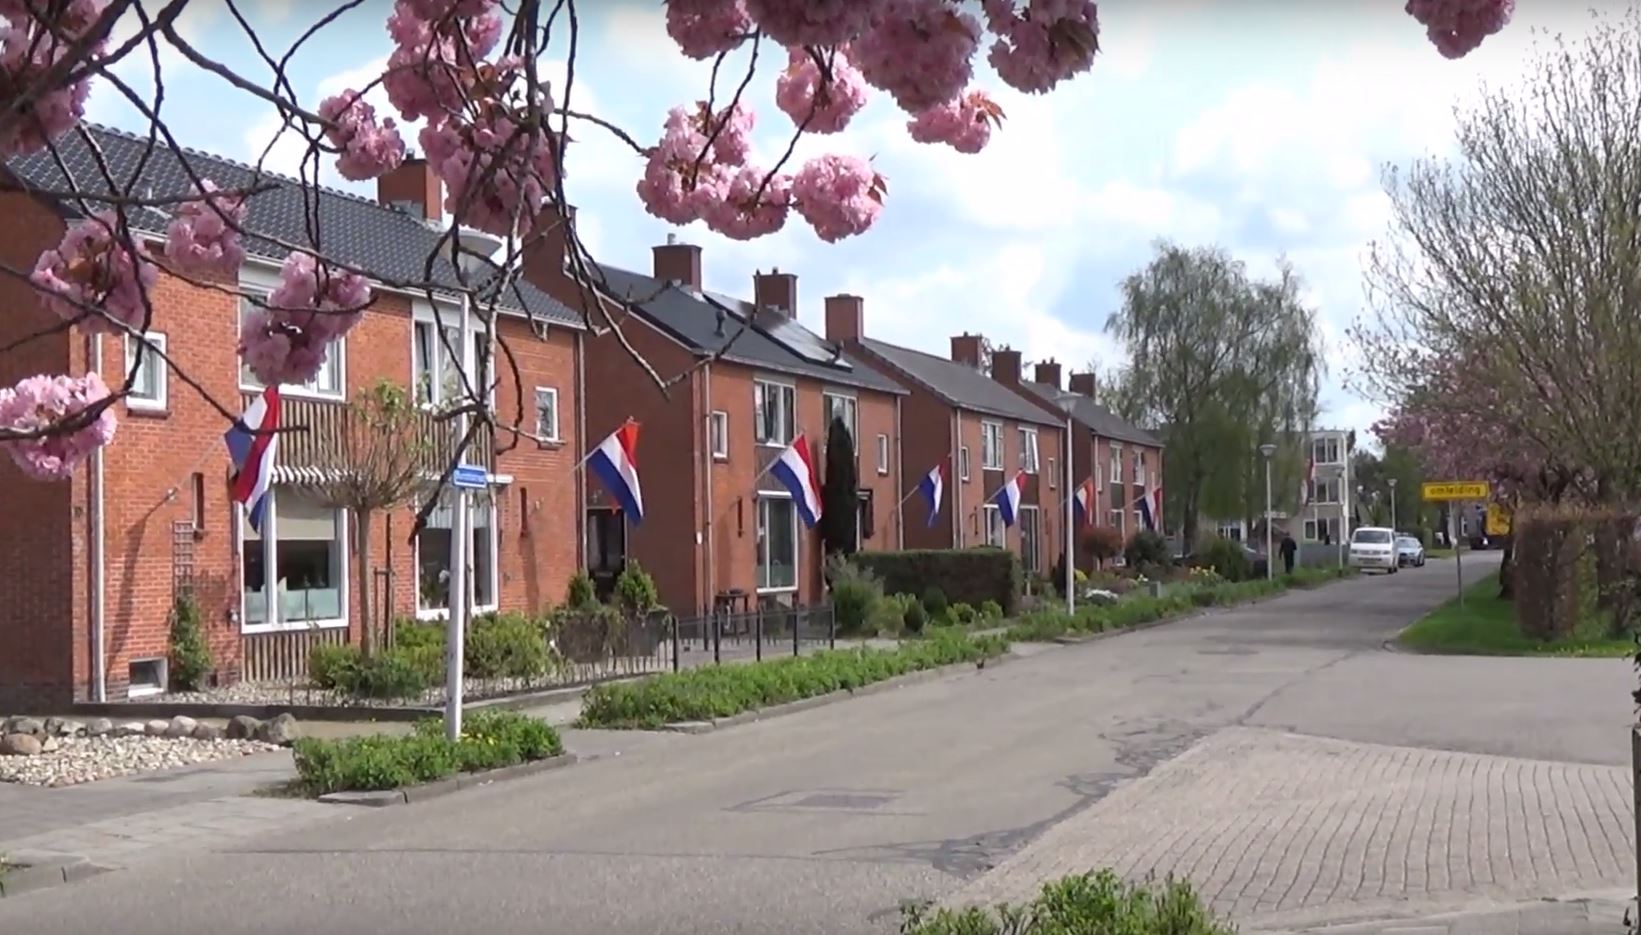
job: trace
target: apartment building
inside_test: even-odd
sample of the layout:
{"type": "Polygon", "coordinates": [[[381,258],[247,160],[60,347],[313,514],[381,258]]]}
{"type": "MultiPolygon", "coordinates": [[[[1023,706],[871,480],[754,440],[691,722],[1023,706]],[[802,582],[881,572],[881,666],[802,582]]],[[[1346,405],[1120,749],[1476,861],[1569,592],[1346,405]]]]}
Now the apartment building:
{"type": "Polygon", "coordinates": [[[1303,541],[1339,543],[1348,539],[1352,526],[1353,484],[1350,467],[1355,438],[1355,432],[1339,429],[1319,429],[1309,433],[1305,441],[1306,473],[1302,486],[1302,505],[1292,519],[1290,532],[1303,541]]]}
{"type": "MultiPolygon", "coordinates": [[[[326,189],[316,196],[290,179],[263,175],[255,181],[272,187],[249,198],[247,259],[234,279],[201,285],[162,274],[152,293],[152,330],[143,338],[172,362],[147,353],[137,367],[133,339],[48,328],[57,320],[25,281],[0,280],[8,311],[0,323],[0,343],[40,335],[0,356],[0,379],[8,383],[30,374],[97,371],[114,387],[133,377],[132,394],[115,406],[121,423],[113,442],[66,483],[37,483],[0,460],[0,575],[13,584],[0,610],[0,707],[123,698],[161,691],[166,682],[170,611],[179,592],[190,591],[200,606],[220,682],[300,675],[310,646],[359,638],[361,592],[372,587],[379,613],[440,617],[447,606],[452,527],[444,504],[411,542],[413,510],[375,518],[370,580],[357,580],[351,516],[326,502],[316,457],[349,398],[382,378],[415,390],[424,402],[438,403],[461,354],[470,373],[479,345],[437,339],[459,319],[453,267],[435,263],[432,277],[450,290],[414,293],[378,285],[375,301],[309,385],[282,387],[284,427],[272,499],[273,541],[262,542],[230,499],[225,413],[242,410],[262,389],[237,357],[239,320],[249,307],[240,294],[271,292],[289,245],[310,244],[309,211],[319,218],[322,251],[391,282],[419,281],[442,230],[439,186],[424,164],[413,160],[381,181],[376,201],[326,189]]],[[[467,457],[488,468],[493,486],[476,496],[471,578],[478,608],[534,608],[559,599],[580,561],[580,486],[572,467],[583,445],[579,415],[583,328],[575,311],[524,283],[504,296],[497,331],[518,371],[503,366],[494,397],[503,424],[519,419],[552,426],[544,442],[510,446],[484,435],[467,457]]],[[[104,188],[94,155],[71,134],[57,144],[61,165],[48,153],[15,158],[6,165],[4,263],[27,270],[79,215],[79,206],[48,193],[104,188]]],[[[195,190],[178,153],[116,130],[87,127],[118,186],[158,198],[195,190]]],[[[190,169],[226,189],[244,188],[254,179],[248,166],[189,151],[190,169]]],[[[143,239],[162,240],[168,218],[157,209],[134,210],[131,221],[143,239]]],[[[439,444],[449,443],[449,423],[424,422],[439,444]]]]}

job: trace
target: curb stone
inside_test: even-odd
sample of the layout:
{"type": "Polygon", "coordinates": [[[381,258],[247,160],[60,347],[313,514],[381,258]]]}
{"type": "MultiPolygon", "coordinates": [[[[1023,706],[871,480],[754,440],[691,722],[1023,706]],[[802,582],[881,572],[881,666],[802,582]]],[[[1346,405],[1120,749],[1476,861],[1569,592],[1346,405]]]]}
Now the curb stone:
{"type": "Polygon", "coordinates": [[[572,765],[579,760],[575,753],[566,752],[548,758],[482,772],[461,774],[447,779],[388,790],[335,792],[318,796],[317,801],[321,803],[373,807],[413,804],[444,796],[465,789],[488,785],[497,782],[526,777],[572,765]]]}
{"type": "Polygon", "coordinates": [[[7,853],[7,859],[21,865],[0,875],[0,898],[18,896],[28,892],[73,882],[106,872],[113,868],[93,864],[83,856],[72,854],[18,851],[7,853]]]}
{"type": "MultiPolygon", "coordinates": [[[[1145,622],[1126,627],[1075,636],[1061,636],[1053,638],[1050,642],[1062,645],[1079,645],[1193,619],[1236,611],[1273,600],[1300,591],[1309,591],[1328,586],[1348,579],[1343,577],[1331,581],[1325,581],[1313,586],[1305,587],[1297,586],[1275,593],[1255,598],[1232,605],[1221,605],[1196,609],[1180,615],[1145,622]]],[[[1027,639],[1018,642],[1034,642],[1027,639]]]]}
{"type": "Polygon", "coordinates": [[[961,674],[967,671],[980,671],[998,666],[1017,658],[1011,652],[977,662],[963,662],[907,674],[861,686],[855,689],[846,689],[812,697],[743,712],[722,718],[708,720],[675,722],[655,728],[587,728],[598,729],[653,731],[694,734],[701,734],[720,729],[787,715],[837,702],[961,674]]]}

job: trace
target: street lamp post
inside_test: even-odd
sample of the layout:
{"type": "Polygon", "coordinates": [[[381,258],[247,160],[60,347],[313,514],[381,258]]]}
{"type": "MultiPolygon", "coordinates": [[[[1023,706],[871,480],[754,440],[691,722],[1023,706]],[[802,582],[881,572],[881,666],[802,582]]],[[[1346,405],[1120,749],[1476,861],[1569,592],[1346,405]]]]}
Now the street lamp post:
{"type": "Polygon", "coordinates": [[[1388,483],[1390,490],[1390,499],[1391,527],[1394,534],[1397,527],[1397,504],[1396,491],[1398,479],[1394,477],[1388,479],[1388,483]]]}
{"type": "Polygon", "coordinates": [[[1265,505],[1264,516],[1266,527],[1266,541],[1267,579],[1274,580],[1274,568],[1272,512],[1271,461],[1276,449],[1274,444],[1266,443],[1258,446],[1264,460],[1265,486],[1265,505]]]}

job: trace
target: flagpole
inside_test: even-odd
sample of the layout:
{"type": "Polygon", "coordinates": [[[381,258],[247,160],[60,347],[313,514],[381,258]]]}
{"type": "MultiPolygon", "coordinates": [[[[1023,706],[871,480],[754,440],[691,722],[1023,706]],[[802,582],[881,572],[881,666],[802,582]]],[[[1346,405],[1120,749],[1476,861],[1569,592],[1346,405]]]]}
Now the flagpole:
{"type": "MultiPolygon", "coordinates": [[[[573,473],[583,468],[587,461],[598,451],[598,447],[594,446],[587,451],[578,461],[573,464],[569,470],[573,473]]],[[[630,416],[622,423],[622,428],[636,421],[630,416]]]]}
{"type": "Polygon", "coordinates": [[[1066,449],[1063,453],[1065,476],[1064,532],[1066,565],[1065,574],[1066,609],[1068,614],[1075,614],[1075,559],[1074,542],[1075,538],[1072,496],[1073,460],[1073,422],[1068,404],[1066,426],[1066,449]]]}

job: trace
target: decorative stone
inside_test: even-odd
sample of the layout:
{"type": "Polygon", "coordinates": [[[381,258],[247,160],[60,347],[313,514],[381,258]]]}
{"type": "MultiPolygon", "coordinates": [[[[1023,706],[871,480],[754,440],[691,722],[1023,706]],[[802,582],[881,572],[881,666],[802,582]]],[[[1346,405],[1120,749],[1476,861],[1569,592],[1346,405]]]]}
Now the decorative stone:
{"type": "Polygon", "coordinates": [[[58,736],[53,736],[49,735],[42,738],[37,738],[40,742],[40,753],[50,753],[55,752],[61,747],[61,741],[58,736]]]}
{"type": "Polygon", "coordinates": [[[191,736],[198,723],[195,719],[184,715],[179,715],[172,718],[163,736],[174,738],[179,738],[191,736]]]}
{"type": "Polygon", "coordinates": [[[284,712],[261,724],[255,734],[255,739],[261,742],[283,746],[288,746],[300,736],[300,729],[295,717],[288,712],[284,712]]]}
{"type": "Polygon", "coordinates": [[[8,733],[0,737],[0,755],[13,756],[33,756],[41,753],[43,744],[40,738],[28,733],[8,733]]]}
{"type": "Polygon", "coordinates": [[[230,718],[226,730],[226,736],[230,739],[249,739],[254,738],[260,728],[261,724],[256,718],[245,715],[241,715],[230,718]]]}
{"type": "Polygon", "coordinates": [[[115,728],[113,723],[107,718],[97,718],[88,722],[85,726],[85,736],[94,738],[104,736],[114,732],[115,728]]]}
{"type": "Polygon", "coordinates": [[[139,721],[130,721],[121,724],[114,728],[113,733],[116,737],[129,737],[142,735],[146,733],[146,728],[144,723],[139,721]]]}
{"type": "Polygon", "coordinates": [[[195,726],[190,735],[193,739],[209,741],[220,740],[224,738],[224,731],[220,728],[208,724],[200,723],[195,726]]]}
{"type": "Polygon", "coordinates": [[[146,722],[144,726],[144,732],[150,736],[163,736],[170,728],[170,721],[159,719],[154,719],[146,722]]]}
{"type": "Polygon", "coordinates": [[[37,719],[21,716],[17,716],[7,720],[3,729],[3,733],[10,734],[38,735],[44,732],[44,725],[37,719]]]}

